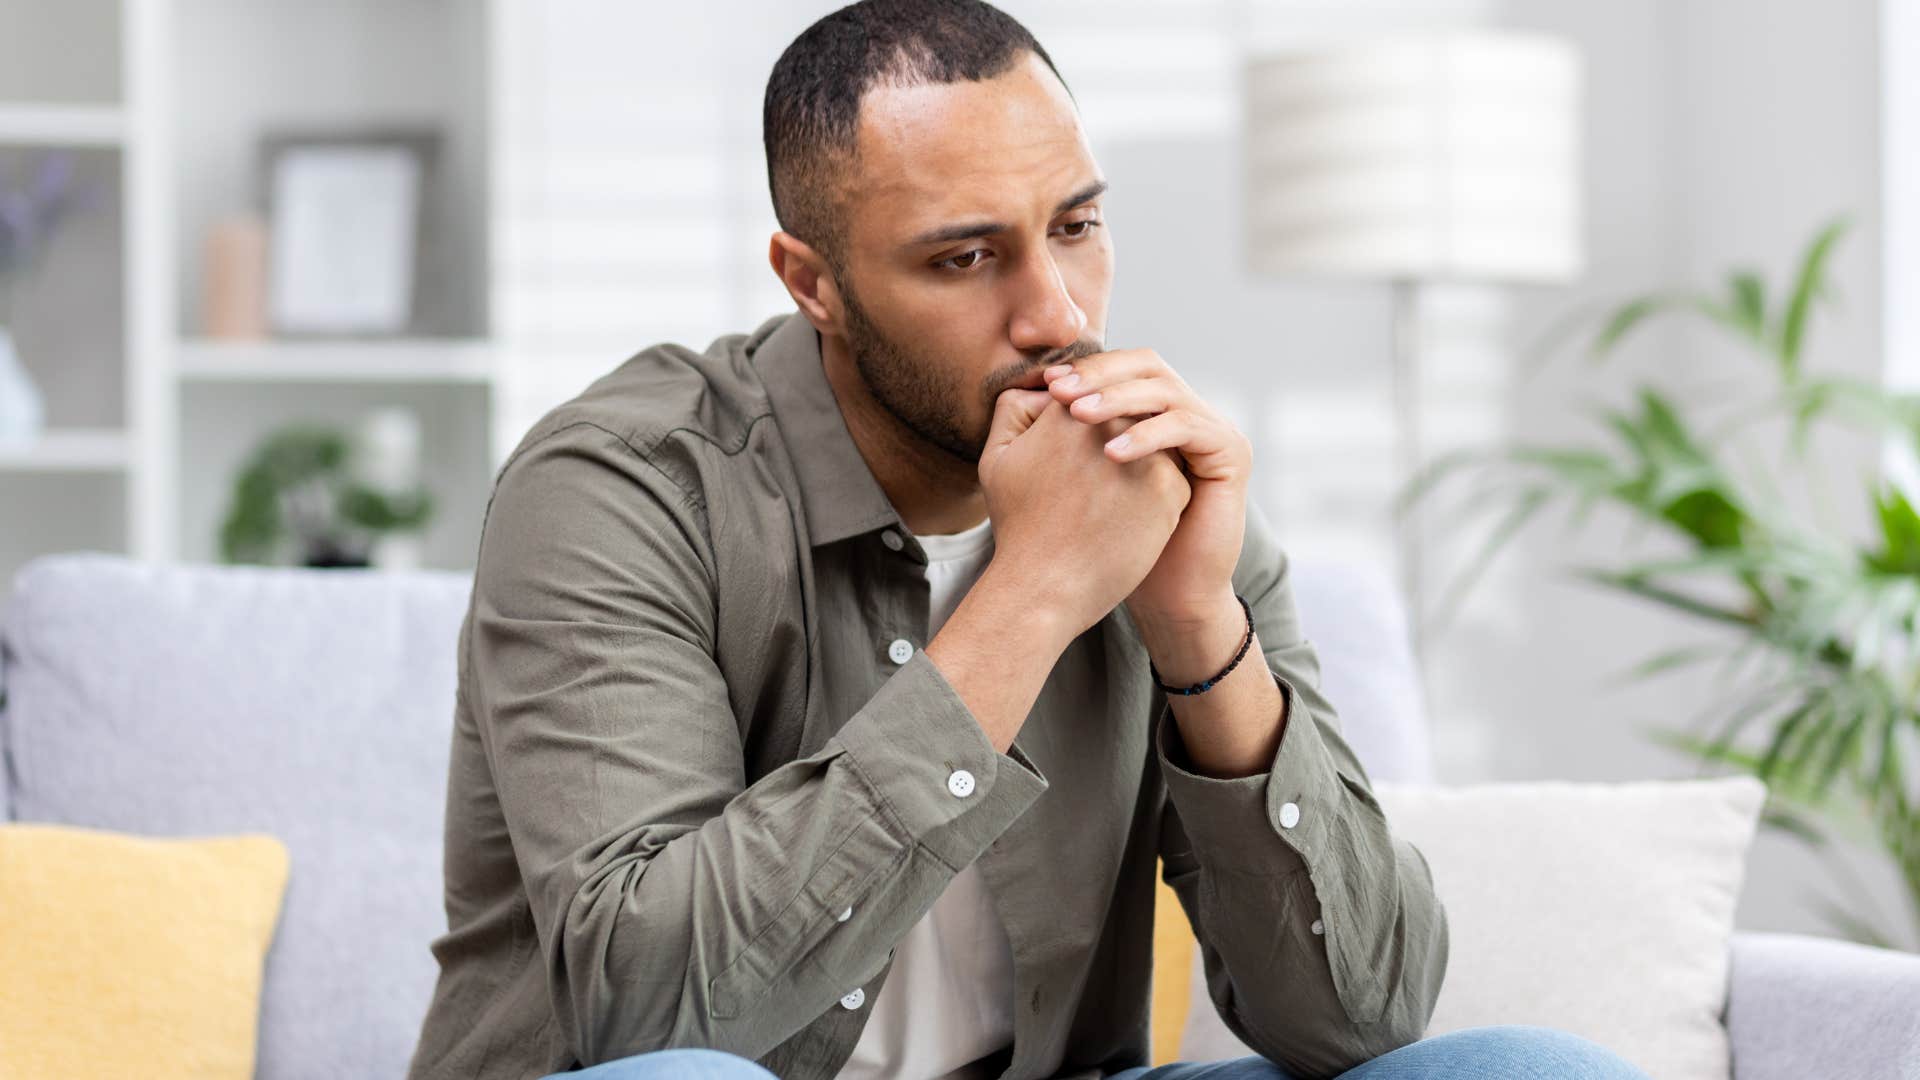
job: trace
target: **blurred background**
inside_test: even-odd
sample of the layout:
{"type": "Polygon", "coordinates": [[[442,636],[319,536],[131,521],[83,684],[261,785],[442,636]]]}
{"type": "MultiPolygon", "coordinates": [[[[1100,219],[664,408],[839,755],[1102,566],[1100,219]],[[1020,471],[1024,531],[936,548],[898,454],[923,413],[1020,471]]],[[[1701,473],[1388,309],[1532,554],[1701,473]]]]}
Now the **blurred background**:
{"type": "MultiPolygon", "coordinates": [[[[1755,851],[1737,922],[1920,947],[1920,750],[1913,614],[1920,605],[1920,534],[1909,505],[1920,329],[1920,6],[1892,0],[1007,0],[1067,77],[1112,188],[1107,207],[1119,264],[1109,343],[1157,348],[1256,442],[1256,497],[1290,550],[1376,560],[1404,589],[1427,685],[1441,779],[1607,779],[1766,770],[1783,796],[1755,851]],[[1757,722],[1734,743],[1673,736],[1727,712],[1757,722]]],[[[468,570],[494,471],[532,421],[647,344],[670,339],[697,347],[792,308],[763,258],[772,220],[760,141],[761,94],[775,56],[831,3],[735,0],[679,5],[588,0],[0,0],[0,582],[38,554],[89,548],[163,561],[468,570]]]]}

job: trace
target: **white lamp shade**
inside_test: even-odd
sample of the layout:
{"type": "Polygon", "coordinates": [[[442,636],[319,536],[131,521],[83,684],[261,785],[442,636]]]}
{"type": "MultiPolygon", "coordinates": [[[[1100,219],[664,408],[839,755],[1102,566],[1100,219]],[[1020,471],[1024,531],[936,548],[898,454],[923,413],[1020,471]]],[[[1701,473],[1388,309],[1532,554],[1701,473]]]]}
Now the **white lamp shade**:
{"type": "Polygon", "coordinates": [[[1396,279],[1470,279],[1551,282],[1578,274],[1584,260],[1578,128],[1582,76],[1578,52],[1558,39],[1516,32],[1455,32],[1251,58],[1246,79],[1248,254],[1254,270],[1396,279]]]}

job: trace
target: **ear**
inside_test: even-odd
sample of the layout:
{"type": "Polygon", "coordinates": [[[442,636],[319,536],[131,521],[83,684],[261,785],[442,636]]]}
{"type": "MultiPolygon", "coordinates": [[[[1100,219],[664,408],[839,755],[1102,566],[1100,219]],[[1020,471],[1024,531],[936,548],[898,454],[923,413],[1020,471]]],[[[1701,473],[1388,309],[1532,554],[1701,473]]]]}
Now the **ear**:
{"type": "Polygon", "coordinates": [[[822,335],[837,335],[842,333],[844,307],[830,265],[817,250],[802,240],[785,231],[776,231],[770,239],[769,254],[770,265],[803,314],[822,335]]]}

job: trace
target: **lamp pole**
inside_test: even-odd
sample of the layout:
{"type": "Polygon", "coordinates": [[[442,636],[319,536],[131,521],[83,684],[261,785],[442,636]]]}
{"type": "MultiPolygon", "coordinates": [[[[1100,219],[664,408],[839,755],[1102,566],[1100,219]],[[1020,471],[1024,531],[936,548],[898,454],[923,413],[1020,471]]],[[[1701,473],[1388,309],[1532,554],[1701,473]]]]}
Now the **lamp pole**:
{"type": "MultiPolygon", "coordinates": [[[[1414,478],[1421,462],[1420,391],[1418,376],[1418,281],[1404,276],[1391,279],[1391,377],[1395,427],[1395,494],[1414,478]]],[[[1411,508],[1393,522],[1401,589],[1407,614],[1409,634],[1416,674],[1426,693],[1426,681],[1421,537],[1411,508]]]]}

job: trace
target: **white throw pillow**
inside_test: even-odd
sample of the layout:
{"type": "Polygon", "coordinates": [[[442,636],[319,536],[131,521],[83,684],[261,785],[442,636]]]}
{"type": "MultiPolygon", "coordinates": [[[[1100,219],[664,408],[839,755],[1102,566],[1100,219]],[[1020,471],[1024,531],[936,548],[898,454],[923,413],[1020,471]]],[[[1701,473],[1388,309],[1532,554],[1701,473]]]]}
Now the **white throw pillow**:
{"type": "MultiPolygon", "coordinates": [[[[1734,911],[1766,787],[1757,779],[1742,776],[1715,779],[1589,783],[1551,781],[1445,786],[1376,782],[1373,787],[1395,833],[1411,841],[1428,860],[1447,916],[1450,942],[1446,977],[1427,1035],[1492,1024],[1537,1024],[1573,1032],[1606,1046],[1660,1080],[1726,1080],[1730,1073],[1729,1043],[1723,1022],[1734,911]]],[[[1223,1027],[1203,989],[1194,995],[1181,1056],[1204,1061],[1250,1052],[1223,1027]]]]}

